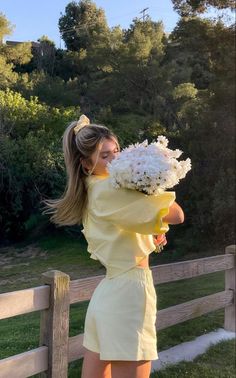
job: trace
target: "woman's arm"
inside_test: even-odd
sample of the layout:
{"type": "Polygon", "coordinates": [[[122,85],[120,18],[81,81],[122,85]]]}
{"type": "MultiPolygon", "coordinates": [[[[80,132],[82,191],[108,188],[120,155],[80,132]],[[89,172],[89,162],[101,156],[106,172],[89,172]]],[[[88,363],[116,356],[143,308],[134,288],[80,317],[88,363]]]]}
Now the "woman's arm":
{"type": "Polygon", "coordinates": [[[162,222],[163,221],[169,224],[179,224],[184,222],[184,213],[181,207],[175,202],[173,202],[173,203],[169,208],[169,214],[162,218],[162,222]]]}

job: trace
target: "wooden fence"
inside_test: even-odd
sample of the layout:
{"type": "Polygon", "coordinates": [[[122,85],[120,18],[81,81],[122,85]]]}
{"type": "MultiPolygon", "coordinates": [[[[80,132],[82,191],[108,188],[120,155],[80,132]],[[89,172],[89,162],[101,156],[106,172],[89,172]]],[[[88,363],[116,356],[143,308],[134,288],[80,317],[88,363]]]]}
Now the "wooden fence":
{"type": "MultiPolygon", "coordinates": [[[[68,275],[59,271],[50,271],[42,275],[43,286],[23,290],[0,294],[0,319],[9,318],[17,315],[29,313],[35,311],[41,311],[40,338],[40,346],[32,350],[0,360],[0,378],[19,378],[28,377],[40,373],[40,377],[66,378],[68,373],[68,363],[83,357],[84,350],[82,345],[83,333],[73,337],[69,337],[69,314],[70,304],[89,300],[95,288],[105,276],[98,276],[71,281],[68,275]]],[[[194,277],[218,271],[225,271],[225,290],[158,311],[157,331],[219,309],[225,308],[224,329],[235,332],[235,245],[226,247],[226,254],[204,258],[152,267],[152,271],[155,284],[165,283],[194,277]]]]}

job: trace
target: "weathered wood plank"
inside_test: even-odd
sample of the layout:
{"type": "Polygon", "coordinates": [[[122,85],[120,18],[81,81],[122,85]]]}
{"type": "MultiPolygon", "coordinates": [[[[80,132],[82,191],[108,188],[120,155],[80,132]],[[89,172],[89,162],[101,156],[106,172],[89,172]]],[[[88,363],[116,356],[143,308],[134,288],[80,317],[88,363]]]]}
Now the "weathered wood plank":
{"type": "Polygon", "coordinates": [[[200,298],[190,301],[158,311],[157,316],[157,331],[168,327],[185,321],[190,319],[195,318],[213,311],[223,308],[232,304],[233,298],[233,292],[230,290],[227,290],[220,292],[200,298]]]}
{"type": "Polygon", "coordinates": [[[93,276],[95,277],[91,277],[83,279],[74,280],[70,282],[70,304],[88,300],[90,299],[95,289],[100,282],[105,276],[93,276]]]}
{"type": "Polygon", "coordinates": [[[40,345],[46,345],[48,348],[48,370],[40,375],[43,378],[66,378],[68,371],[68,351],[69,329],[69,309],[70,305],[69,300],[69,287],[70,277],[66,274],[59,271],[53,270],[42,275],[43,283],[50,285],[50,306],[48,309],[41,312],[40,339],[40,345]]]}
{"type": "MultiPolygon", "coordinates": [[[[231,269],[234,265],[234,256],[230,255],[220,255],[200,259],[192,260],[181,262],[161,265],[152,267],[153,279],[155,284],[165,283],[194,277],[227,269],[231,269]]],[[[88,300],[90,299],[96,287],[99,283],[105,276],[95,276],[93,277],[71,281],[70,286],[70,304],[88,300]]]]}
{"type": "Polygon", "coordinates": [[[49,294],[50,290],[48,286],[42,286],[38,287],[6,293],[0,294],[0,319],[4,319],[18,315],[25,314],[30,312],[37,311],[45,309],[49,307],[49,294]]]}
{"type": "MultiPolygon", "coordinates": [[[[233,303],[229,306],[225,308],[224,326],[225,330],[231,331],[234,332],[236,331],[236,276],[236,269],[235,264],[234,262],[234,267],[231,269],[225,271],[225,290],[230,290],[232,291],[234,296],[233,303]]],[[[230,246],[226,247],[226,255],[230,254],[230,255],[234,257],[234,261],[236,258],[236,248],[235,244],[230,246]]]]}
{"type": "Polygon", "coordinates": [[[232,268],[234,265],[234,259],[232,255],[218,255],[194,260],[190,260],[176,263],[166,264],[152,268],[154,283],[157,284],[180,280],[182,279],[186,279],[202,275],[224,270],[232,268]]]}
{"type": "Polygon", "coordinates": [[[68,362],[70,362],[74,361],[83,357],[85,352],[85,349],[82,344],[83,342],[83,340],[84,334],[80,334],[69,338],[69,349],[68,358],[68,362]]]}
{"type": "Polygon", "coordinates": [[[36,349],[31,350],[27,352],[23,353],[0,360],[0,378],[23,378],[32,376],[32,375],[40,373],[46,370],[48,366],[48,348],[44,346],[45,347],[40,347],[36,349]]]}

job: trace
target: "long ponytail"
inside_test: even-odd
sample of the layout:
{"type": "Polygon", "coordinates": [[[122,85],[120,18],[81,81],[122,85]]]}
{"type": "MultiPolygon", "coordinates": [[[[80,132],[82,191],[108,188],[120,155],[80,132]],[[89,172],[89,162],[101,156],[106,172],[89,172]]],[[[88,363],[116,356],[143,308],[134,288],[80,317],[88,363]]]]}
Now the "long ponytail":
{"type": "Polygon", "coordinates": [[[81,161],[84,159],[89,159],[100,143],[105,139],[114,139],[118,143],[116,136],[107,128],[104,126],[93,124],[84,127],[77,133],[74,132],[77,122],[75,121],[70,124],[65,131],[63,137],[63,150],[67,176],[67,184],[63,195],[60,199],[47,200],[43,201],[46,206],[43,213],[46,214],[51,214],[50,220],[54,223],[60,226],[69,225],[81,224],[84,216],[87,205],[87,193],[86,178],[88,174],[81,161]]]}

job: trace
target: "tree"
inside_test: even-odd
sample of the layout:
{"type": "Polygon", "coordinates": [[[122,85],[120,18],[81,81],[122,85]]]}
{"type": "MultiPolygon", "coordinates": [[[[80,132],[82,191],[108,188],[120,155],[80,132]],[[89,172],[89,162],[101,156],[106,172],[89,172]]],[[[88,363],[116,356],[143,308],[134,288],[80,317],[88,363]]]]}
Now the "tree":
{"type": "Polygon", "coordinates": [[[19,94],[8,89],[7,91],[0,91],[0,172],[1,176],[0,185],[0,240],[15,240],[25,235],[25,231],[26,223],[32,214],[40,214],[40,200],[48,196],[50,198],[59,196],[63,192],[65,183],[65,174],[61,144],[61,137],[66,126],[69,122],[78,118],[79,108],[60,108],[50,107],[39,102],[37,98],[25,99],[19,94]]]}
{"type": "Polygon", "coordinates": [[[45,71],[43,72],[48,73],[52,76],[54,72],[56,52],[55,43],[48,38],[48,37],[44,35],[38,39],[38,42],[37,47],[33,48],[33,54],[36,67],[38,71],[45,71]]]}
{"type": "Polygon", "coordinates": [[[10,86],[17,81],[17,75],[13,70],[14,65],[12,64],[7,63],[5,57],[0,55],[0,89],[4,89],[10,86]]]}
{"type": "Polygon", "coordinates": [[[235,8],[235,1],[233,0],[172,0],[172,1],[174,5],[174,9],[182,16],[188,16],[196,14],[198,14],[206,12],[209,7],[214,7],[219,10],[224,9],[229,9],[234,10],[235,8]]]}
{"type": "Polygon", "coordinates": [[[18,80],[18,75],[15,71],[16,65],[22,65],[28,63],[32,57],[31,52],[31,43],[21,43],[13,45],[14,46],[3,43],[3,37],[11,33],[13,28],[9,22],[5,17],[5,16],[0,13],[0,89],[3,89],[13,85],[18,80]]]}
{"type": "Polygon", "coordinates": [[[88,88],[105,76],[103,69],[106,58],[104,54],[108,41],[109,33],[110,33],[103,10],[96,7],[95,3],[89,0],[82,0],[78,3],[74,2],[69,3],[65,10],[65,15],[62,15],[59,20],[59,29],[69,51],[61,53],[61,64],[60,59],[56,59],[55,66],[55,72],[63,75],[64,80],[76,79],[79,85],[81,106],[84,112],[88,112],[92,105],[94,108],[95,103],[88,94],[88,88]]]}
{"type": "Polygon", "coordinates": [[[96,4],[89,0],[82,0],[78,3],[73,1],[68,4],[65,9],[65,14],[60,17],[59,22],[59,28],[60,32],[68,50],[77,51],[83,50],[87,50],[96,44],[97,38],[108,30],[108,28],[104,12],[101,8],[97,9],[96,4]]]}
{"type": "MultiPolygon", "coordinates": [[[[193,168],[180,193],[180,198],[184,200],[188,195],[189,199],[185,218],[190,220],[196,237],[228,243],[232,241],[234,231],[235,205],[233,195],[235,191],[235,125],[235,87],[234,32],[233,28],[225,26],[222,22],[201,22],[198,26],[203,25],[205,30],[202,45],[198,34],[198,38],[195,42],[196,53],[203,48],[208,55],[207,66],[211,74],[208,84],[204,89],[200,88],[194,97],[180,106],[177,115],[183,127],[181,133],[181,141],[185,150],[192,160],[193,168]]],[[[183,44],[187,43],[185,51],[191,51],[190,37],[181,37],[178,46],[180,52],[183,44]]],[[[190,19],[183,22],[188,23],[193,21],[190,19]]]]}
{"type": "Polygon", "coordinates": [[[154,96],[156,90],[159,94],[159,89],[155,82],[158,78],[160,65],[164,55],[164,41],[165,37],[162,23],[155,23],[149,19],[144,22],[135,19],[133,23],[124,35],[118,33],[118,30],[115,30],[117,39],[115,43],[108,45],[108,50],[106,56],[107,68],[110,66],[111,75],[114,81],[113,86],[117,89],[113,93],[112,100],[116,102],[116,108],[120,110],[130,111],[134,112],[138,111],[148,113],[155,113],[157,108],[156,106],[157,96],[154,96]],[[155,101],[152,100],[155,97],[155,101]]]}
{"type": "Polygon", "coordinates": [[[181,18],[170,36],[167,54],[168,55],[167,60],[175,66],[175,70],[173,79],[178,85],[181,81],[188,82],[193,82],[198,89],[207,89],[210,83],[214,78],[214,73],[212,69],[212,64],[215,58],[212,55],[217,47],[215,34],[217,22],[209,19],[202,19],[196,16],[189,18],[181,18]]]}
{"type": "Polygon", "coordinates": [[[27,76],[27,82],[22,84],[18,81],[17,85],[15,86],[16,90],[20,90],[23,95],[28,98],[31,96],[36,96],[40,101],[45,103],[50,106],[62,107],[66,107],[71,106],[78,107],[80,102],[81,94],[80,82],[77,78],[65,80],[59,76],[51,76],[42,71],[39,72],[35,71],[27,76]]]}
{"type": "Polygon", "coordinates": [[[9,21],[6,18],[3,13],[0,12],[0,45],[4,44],[3,43],[3,39],[5,35],[10,35],[12,33],[13,29],[13,25],[11,25],[9,21]]]}

